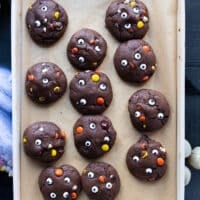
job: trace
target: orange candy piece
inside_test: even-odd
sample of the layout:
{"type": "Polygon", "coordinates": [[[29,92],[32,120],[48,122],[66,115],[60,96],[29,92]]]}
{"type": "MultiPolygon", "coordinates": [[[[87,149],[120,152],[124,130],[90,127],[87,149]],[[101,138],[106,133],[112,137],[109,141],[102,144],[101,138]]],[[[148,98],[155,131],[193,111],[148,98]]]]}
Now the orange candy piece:
{"type": "Polygon", "coordinates": [[[28,74],[28,80],[33,81],[35,79],[34,75],[30,74],[29,76],[28,74]]]}
{"type": "Polygon", "coordinates": [[[139,119],[140,121],[144,122],[146,119],[147,118],[143,115],[141,115],[139,119]]]}
{"type": "Polygon", "coordinates": [[[103,176],[99,176],[99,178],[98,179],[100,183],[105,183],[105,177],[103,176]]]}
{"type": "Polygon", "coordinates": [[[102,105],[103,105],[105,101],[103,97],[98,97],[97,100],[97,104],[102,105]]]}
{"type": "Polygon", "coordinates": [[[158,159],[157,157],[157,165],[159,166],[163,166],[165,162],[163,158],[159,157],[158,159]]]}
{"type": "Polygon", "coordinates": [[[144,76],[142,80],[145,81],[149,79],[149,76],[145,76],[145,78],[144,76]]]}
{"type": "Polygon", "coordinates": [[[71,51],[73,54],[77,54],[79,51],[79,49],[75,47],[71,49],[71,51]]]}
{"type": "Polygon", "coordinates": [[[78,126],[76,129],[76,133],[78,134],[82,134],[83,130],[83,127],[82,126],[78,126]]]}
{"type": "Polygon", "coordinates": [[[146,52],[149,52],[150,51],[150,47],[146,45],[142,47],[144,48],[142,49],[146,52]]]}
{"type": "Polygon", "coordinates": [[[63,175],[63,170],[60,168],[56,169],[55,170],[55,175],[59,177],[63,175]]]}
{"type": "Polygon", "coordinates": [[[59,134],[57,133],[55,133],[55,139],[58,139],[59,138],[59,134]]]}
{"type": "Polygon", "coordinates": [[[72,192],[71,194],[71,198],[74,199],[76,199],[78,196],[76,192],[72,192]]]}
{"type": "Polygon", "coordinates": [[[62,138],[65,139],[66,139],[66,134],[63,130],[61,133],[62,138]]]}

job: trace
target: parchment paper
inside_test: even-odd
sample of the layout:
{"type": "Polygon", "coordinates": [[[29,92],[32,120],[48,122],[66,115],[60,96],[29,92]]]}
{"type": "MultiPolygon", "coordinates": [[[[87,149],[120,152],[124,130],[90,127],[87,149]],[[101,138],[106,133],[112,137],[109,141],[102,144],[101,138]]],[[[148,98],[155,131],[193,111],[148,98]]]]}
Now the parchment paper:
{"type": "MultiPolygon", "coordinates": [[[[121,179],[121,191],[115,200],[161,200],[175,200],[177,191],[176,189],[177,177],[176,169],[177,163],[177,153],[176,144],[177,140],[176,123],[176,92],[177,46],[177,0],[171,0],[164,1],[158,0],[144,0],[149,9],[150,17],[150,29],[144,39],[151,44],[156,54],[157,58],[158,69],[152,78],[146,84],[139,86],[130,85],[122,81],[116,73],[113,64],[113,57],[115,50],[119,44],[110,34],[105,28],[104,19],[106,10],[112,0],[57,0],[67,11],[69,18],[69,23],[67,30],[62,39],[53,46],[48,48],[41,48],[32,41],[29,36],[25,26],[25,14],[28,8],[33,2],[32,0],[19,1],[22,5],[21,20],[18,25],[21,26],[22,34],[21,46],[19,46],[19,54],[14,56],[21,56],[22,62],[22,66],[17,66],[21,73],[20,86],[21,102],[21,116],[20,120],[21,132],[18,137],[21,137],[25,128],[33,122],[41,120],[48,120],[54,122],[67,132],[68,136],[66,146],[65,153],[61,159],[53,165],[57,166],[64,164],[70,164],[74,166],[81,172],[88,162],[78,154],[74,146],[72,131],[72,127],[80,115],[74,109],[70,103],[69,98],[69,88],[65,95],[57,102],[47,107],[43,107],[36,105],[29,100],[25,94],[24,85],[26,70],[32,65],[38,62],[48,61],[53,62],[60,66],[66,74],[69,83],[76,71],[70,65],[66,57],[66,46],[72,34],[81,28],[86,27],[94,29],[104,36],[108,44],[108,50],[107,55],[103,63],[98,69],[106,73],[110,78],[112,83],[114,95],[113,101],[104,114],[111,119],[118,134],[117,141],[112,150],[106,155],[98,160],[110,163],[116,168],[120,175],[121,179]],[[127,169],[125,161],[126,153],[129,147],[138,140],[141,134],[133,128],[130,121],[127,108],[128,100],[132,93],[141,88],[147,88],[159,90],[165,95],[169,102],[171,110],[171,115],[168,122],[164,128],[149,135],[154,139],[158,140],[166,147],[168,155],[168,169],[166,174],[160,181],[153,183],[148,183],[138,180],[132,176],[127,169]]],[[[38,186],[38,177],[41,171],[45,166],[27,157],[23,150],[23,144],[20,143],[21,148],[20,157],[21,186],[20,190],[21,194],[21,200],[41,200],[43,199],[38,186]]],[[[84,200],[88,199],[82,191],[79,200],[84,200]]]]}

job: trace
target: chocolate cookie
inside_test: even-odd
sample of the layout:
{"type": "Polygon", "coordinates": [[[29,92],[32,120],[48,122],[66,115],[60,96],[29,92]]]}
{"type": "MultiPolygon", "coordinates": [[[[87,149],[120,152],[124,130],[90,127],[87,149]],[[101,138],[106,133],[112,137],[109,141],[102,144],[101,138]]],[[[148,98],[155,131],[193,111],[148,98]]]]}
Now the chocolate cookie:
{"type": "Polygon", "coordinates": [[[128,105],[128,109],[130,114],[130,116],[132,123],[137,130],[144,132],[153,131],[162,128],[166,123],[170,114],[170,110],[169,105],[164,95],[157,91],[149,89],[141,89],[136,92],[130,97],[128,105]]]}
{"type": "Polygon", "coordinates": [[[36,122],[27,127],[24,132],[23,139],[24,150],[27,155],[34,159],[36,159],[43,162],[52,162],[57,160],[62,156],[64,152],[65,140],[66,136],[64,131],[60,131],[62,130],[55,124],[51,122],[39,121],[41,122],[36,122]]]}
{"type": "Polygon", "coordinates": [[[111,84],[109,79],[106,74],[105,74],[101,72],[86,71],[78,73],[77,73],[70,83],[70,99],[72,104],[77,111],[83,114],[99,114],[104,112],[110,104],[113,96],[111,84]]]}
{"type": "Polygon", "coordinates": [[[26,25],[28,29],[28,31],[31,37],[37,44],[41,45],[48,46],[54,43],[61,38],[65,31],[68,23],[68,17],[66,12],[63,7],[59,5],[59,4],[52,0],[36,0],[29,8],[26,15],[26,25]]]}
{"type": "Polygon", "coordinates": [[[25,86],[27,95],[35,102],[41,104],[48,104],[54,102],[60,98],[65,92],[67,87],[67,80],[65,75],[63,71],[55,64],[47,62],[43,63],[38,63],[29,68],[26,75],[25,86]]]}
{"type": "Polygon", "coordinates": [[[120,41],[126,41],[132,39],[140,39],[144,37],[149,28],[149,17],[148,10],[144,3],[138,0],[116,0],[111,3],[107,10],[106,15],[105,21],[106,25],[107,28],[114,37],[120,41]]]}
{"type": "Polygon", "coordinates": [[[101,200],[114,200],[118,193],[120,189],[120,179],[118,174],[116,170],[109,164],[101,162],[95,162],[88,164],[88,165],[83,171],[81,179],[82,179],[82,181],[83,189],[90,199],[101,200]]]}
{"type": "Polygon", "coordinates": [[[156,141],[151,139],[147,136],[143,135],[138,141],[137,143],[130,147],[128,151],[126,161],[129,171],[137,178],[142,180],[151,181],[155,181],[159,179],[164,176],[165,173],[167,168],[166,161],[166,151],[160,143],[156,141]]]}
{"type": "Polygon", "coordinates": [[[101,115],[92,115],[90,116],[83,116],[77,120],[75,124],[73,129],[75,145],[79,153],[83,156],[87,158],[97,158],[103,155],[109,151],[110,151],[115,142],[116,136],[116,132],[112,125],[112,123],[109,118],[106,117],[101,115]]]}
{"type": "Polygon", "coordinates": [[[81,185],[81,178],[79,172],[73,167],[69,165],[63,165],[59,167],[49,167],[43,170],[40,175],[39,178],[39,185],[41,193],[42,193],[45,200],[54,200],[52,199],[59,200],[63,200],[67,199],[68,200],[72,200],[77,199],[80,193],[82,188],[81,185]]]}
{"type": "Polygon", "coordinates": [[[154,73],[156,69],[156,58],[152,48],[151,47],[148,43],[142,40],[131,40],[121,44],[115,52],[114,61],[115,68],[119,76],[125,81],[129,82],[142,83],[147,81],[154,73]]]}
{"type": "Polygon", "coordinates": [[[104,56],[105,58],[107,48],[107,44],[105,40],[100,34],[93,30],[84,28],[75,33],[71,38],[68,44],[67,51],[67,55],[70,62],[74,67],[80,70],[94,70],[103,62],[104,56]]]}

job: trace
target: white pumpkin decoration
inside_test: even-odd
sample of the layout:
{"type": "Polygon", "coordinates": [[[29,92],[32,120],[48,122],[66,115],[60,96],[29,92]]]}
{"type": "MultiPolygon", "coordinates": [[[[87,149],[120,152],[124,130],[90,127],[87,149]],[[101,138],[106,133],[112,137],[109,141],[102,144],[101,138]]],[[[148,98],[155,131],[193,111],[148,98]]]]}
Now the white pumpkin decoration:
{"type": "Polygon", "coordinates": [[[185,166],[185,181],[184,179],[185,183],[185,187],[186,186],[190,183],[191,179],[191,172],[189,168],[185,166]]]}
{"type": "Polygon", "coordinates": [[[189,161],[190,165],[196,169],[200,169],[200,146],[195,147],[192,151],[190,158],[189,156],[189,161]]]}
{"type": "Polygon", "coordinates": [[[185,139],[185,158],[187,158],[191,155],[192,149],[190,144],[187,139],[186,141],[185,139]]]}

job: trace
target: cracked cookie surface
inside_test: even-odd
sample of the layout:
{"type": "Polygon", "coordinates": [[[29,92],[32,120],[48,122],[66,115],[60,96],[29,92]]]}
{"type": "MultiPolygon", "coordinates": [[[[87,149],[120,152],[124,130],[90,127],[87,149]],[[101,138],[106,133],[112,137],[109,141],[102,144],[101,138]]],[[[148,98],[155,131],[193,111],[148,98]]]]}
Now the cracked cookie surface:
{"type": "Polygon", "coordinates": [[[128,107],[129,112],[131,121],[134,127],[138,130],[142,132],[146,132],[153,131],[157,130],[163,127],[167,122],[170,114],[170,110],[168,102],[164,96],[164,95],[159,92],[155,90],[147,89],[141,89],[136,92],[129,98],[128,107]]]}

